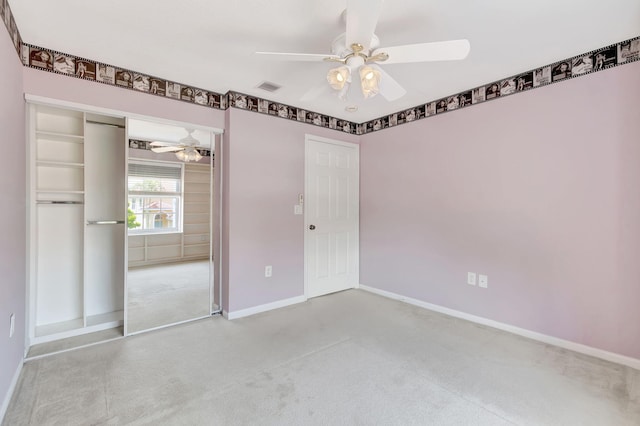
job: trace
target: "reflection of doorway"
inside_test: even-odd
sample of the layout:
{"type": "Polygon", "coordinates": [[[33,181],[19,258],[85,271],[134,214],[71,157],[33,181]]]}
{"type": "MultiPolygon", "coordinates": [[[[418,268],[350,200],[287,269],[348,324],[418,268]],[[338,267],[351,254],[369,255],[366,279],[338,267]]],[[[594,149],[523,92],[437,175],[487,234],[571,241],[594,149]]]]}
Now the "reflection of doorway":
{"type": "Polygon", "coordinates": [[[305,147],[305,197],[306,201],[305,218],[305,297],[313,297],[356,287],[358,283],[359,239],[358,235],[359,223],[359,151],[358,145],[311,136],[307,136],[305,147]]]}

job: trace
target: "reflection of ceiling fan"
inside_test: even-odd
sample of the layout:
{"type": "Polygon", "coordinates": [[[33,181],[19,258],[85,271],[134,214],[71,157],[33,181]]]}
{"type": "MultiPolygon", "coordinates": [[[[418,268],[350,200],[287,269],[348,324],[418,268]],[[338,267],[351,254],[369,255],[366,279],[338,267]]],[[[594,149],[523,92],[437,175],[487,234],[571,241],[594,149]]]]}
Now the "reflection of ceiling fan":
{"type": "Polygon", "coordinates": [[[151,143],[151,151],[158,153],[175,152],[176,157],[182,161],[186,162],[202,160],[202,155],[197,151],[196,146],[199,142],[196,138],[192,136],[194,129],[184,129],[189,133],[186,137],[179,140],[177,145],[173,143],[169,143],[156,141],[151,143]]]}
{"type": "MultiPolygon", "coordinates": [[[[405,89],[375,63],[383,62],[389,64],[435,61],[456,60],[464,59],[470,51],[470,45],[467,39],[405,45],[391,47],[379,48],[379,40],[374,32],[381,10],[383,0],[347,0],[346,19],[346,32],[335,39],[331,47],[332,54],[319,54],[260,52],[255,53],[278,59],[296,61],[314,61],[337,62],[343,65],[329,70],[327,77],[330,87],[339,92],[339,97],[346,100],[353,74],[360,82],[361,92],[365,99],[370,98],[379,93],[389,101],[397,100],[406,93],[405,89]]],[[[326,88],[326,83],[322,87],[311,89],[302,99],[310,100],[320,95],[326,88]]],[[[348,93],[359,97],[358,90],[348,93]]]]}

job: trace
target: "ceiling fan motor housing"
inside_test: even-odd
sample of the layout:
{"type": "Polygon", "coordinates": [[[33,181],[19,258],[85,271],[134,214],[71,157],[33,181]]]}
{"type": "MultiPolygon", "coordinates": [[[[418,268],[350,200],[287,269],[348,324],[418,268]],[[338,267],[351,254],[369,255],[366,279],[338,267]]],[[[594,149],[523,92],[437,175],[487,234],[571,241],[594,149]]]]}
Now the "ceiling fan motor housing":
{"type": "MultiPolygon", "coordinates": [[[[331,45],[331,52],[335,55],[341,57],[341,58],[354,53],[351,46],[347,46],[346,41],[346,33],[343,33],[336,37],[333,41],[331,45]]],[[[369,56],[371,51],[375,50],[380,45],[379,38],[374,34],[369,44],[369,48],[365,49],[360,52],[366,56],[369,56]]]]}

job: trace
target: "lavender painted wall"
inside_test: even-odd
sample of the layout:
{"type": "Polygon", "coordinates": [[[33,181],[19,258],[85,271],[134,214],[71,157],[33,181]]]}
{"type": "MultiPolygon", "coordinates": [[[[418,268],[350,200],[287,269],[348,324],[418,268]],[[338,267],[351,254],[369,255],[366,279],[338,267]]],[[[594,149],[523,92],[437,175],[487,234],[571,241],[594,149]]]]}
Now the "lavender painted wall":
{"type": "Polygon", "coordinates": [[[24,102],[22,92],[22,66],[12,43],[4,28],[0,28],[0,144],[2,155],[5,160],[0,168],[0,180],[4,183],[0,192],[3,207],[0,211],[0,223],[4,224],[0,243],[0,406],[2,406],[14,375],[23,358],[25,329],[26,235],[26,164],[24,102]],[[9,315],[15,313],[16,322],[14,337],[9,339],[9,315]]]}
{"type": "Polygon", "coordinates": [[[640,62],[364,136],[361,141],[361,283],[420,300],[628,356],[640,358],[640,261],[640,138],[640,62]],[[483,289],[465,284],[467,271],[489,275],[489,289],[483,289]]]}
{"type": "Polygon", "coordinates": [[[227,260],[229,291],[228,311],[230,312],[304,295],[304,230],[303,215],[293,215],[294,204],[298,202],[298,194],[304,193],[304,171],[305,133],[350,142],[358,142],[358,137],[301,123],[230,108],[227,126],[230,130],[225,147],[225,168],[224,173],[226,197],[225,202],[227,242],[225,246],[228,253],[223,253],[223,259],[227,260]],[[273,265],[273,277],[264,278],[265,265],[273,265]]]}

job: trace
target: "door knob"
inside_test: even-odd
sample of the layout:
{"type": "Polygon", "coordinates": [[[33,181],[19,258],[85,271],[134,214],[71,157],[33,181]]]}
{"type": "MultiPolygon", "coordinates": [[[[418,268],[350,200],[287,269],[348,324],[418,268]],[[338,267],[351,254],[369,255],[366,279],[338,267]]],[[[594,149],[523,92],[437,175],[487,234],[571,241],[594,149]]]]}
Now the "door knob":
{"type": "Polygon", "coordinates": [[[309,230],[315,230],[316,228],[316,226],[312,224],[313,225],[309,225],[309,230]]]}

